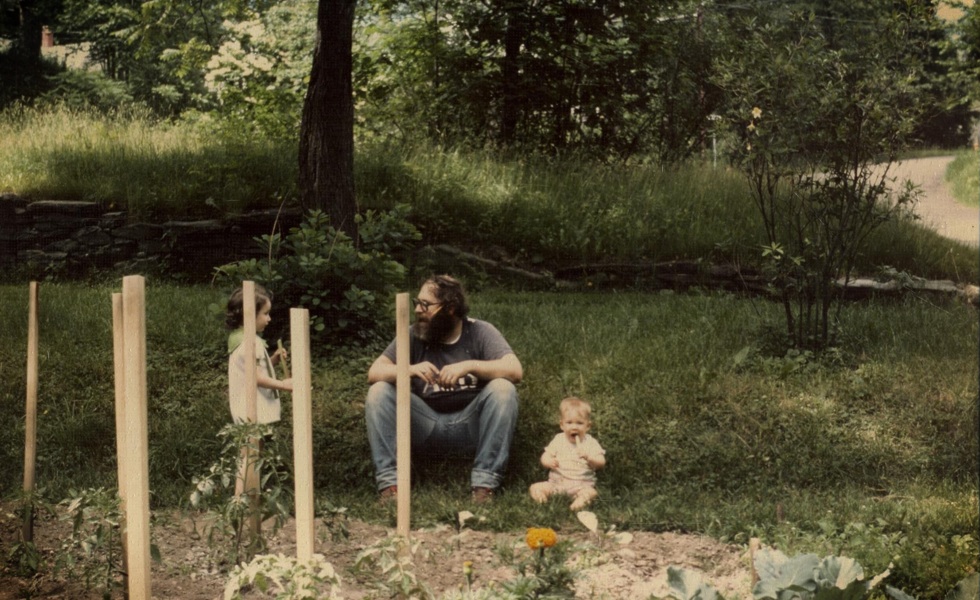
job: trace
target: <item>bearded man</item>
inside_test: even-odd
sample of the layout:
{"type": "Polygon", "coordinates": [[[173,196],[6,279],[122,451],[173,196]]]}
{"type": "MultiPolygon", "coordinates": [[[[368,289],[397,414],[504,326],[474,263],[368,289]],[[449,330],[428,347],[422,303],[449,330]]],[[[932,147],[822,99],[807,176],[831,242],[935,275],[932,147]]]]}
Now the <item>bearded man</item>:
{"type": "MultiPolygon", "coordinates": [[[[409,370],[411,383],[411,444],[413,454],[457,455],[464,453],[475,455],[471,476],[472,501],[479,504],[492,500],[505,472],[518,414],[518,400],[515,386],[523,377],[522,365],[501,333],[489,322],[468,318],[469,309],[461,283],[447,274],[426,279],[414,301],[416,321],[411,329],[409,370]]],[[[397,496],[396,433],[396,344],[394,340],[374,362],[368,372],[369,389],[365,409],[367,428],[381,501],[389,501],[397,496]]]]}

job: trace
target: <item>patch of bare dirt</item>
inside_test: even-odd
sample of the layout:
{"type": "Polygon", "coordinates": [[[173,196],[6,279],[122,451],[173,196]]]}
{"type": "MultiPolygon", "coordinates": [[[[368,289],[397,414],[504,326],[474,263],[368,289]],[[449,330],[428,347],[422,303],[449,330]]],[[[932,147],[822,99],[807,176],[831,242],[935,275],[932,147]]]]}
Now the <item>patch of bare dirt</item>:
{"type": "MultiPolygon", "coordinates": [[[[631,532],[632,539],[623,544],[606,536],[601,540],[583,528],[573,532],[558,531],[559,538],[572,540],[576,549],[570,553],[570,563],[581,570],[576,589],[578,598],[618,600],[648,598],[651,594],[666,595],[668,565],[697,570],[727,598],[747,597],[750,587],[749,559],[745,549],[700,536],[669,533],[631,532]]],[[[512,563],[501,559],[502,549],[511,548],[518,557],[528,552],[522,530],[503,534],[466,529],[458,537],[454,529],[447,526],[412,531],[412,542],[422,542],[414,563],[417,577],[439,595],[464,586],[463,561],[473,561],[473,590],[512,579],[516,574],[512,563]]],[[[211,600],[221,598],[228,568],[212,563],[212,551],[205,540],[195,534],[191,521],[179,512],[157,515],[152,531],[152,541],[160,549],[161,561],[152,565],[152,591],[154,599],[211,600]]],[[[316,552],[323,554],[342,577],[342,597],[356,599],[380,597],[367,581],[360,581],[349,571],[361,551],[394,533],[391,529],[359,521],[349,522],[349,539],[332,542],[324,526],[319,521],[316,552]]],[[[49,570],[34,579],[19,578],[6,566],[0,568],[0,600],[31,597],[70,600],[102,598],[98,591],[86,591],[81,582],[55,578],[49,570]]],[[[70,531],[70,524],[55,518],[42,519],[35,528],[35,540],[49,566],[56,551],[70,531]]],[[[8,504],[0,515],[0,549],[5,559],[20,530],[20,522],[8,504]]],[[[270,538],[269,553],[295,555],[295,527],[292,521],[270,538]]],[[[114,591],[112,598],[123,598],[121,590],[114,591]]]]}
{"type": "Polygon", "coordinates": [[[980,209],[959,203],[953,195],[950,187],[945,180],[946,169],[955,157],[949,156],[940,156],[905,160],[892,165],[889,175],[895,177],[899,186],[904,180],[909,180],[918,185],[922,193],[914,209],[925,225],[931,228],[942,236],[976,246],[980,237],[980,209]]]}

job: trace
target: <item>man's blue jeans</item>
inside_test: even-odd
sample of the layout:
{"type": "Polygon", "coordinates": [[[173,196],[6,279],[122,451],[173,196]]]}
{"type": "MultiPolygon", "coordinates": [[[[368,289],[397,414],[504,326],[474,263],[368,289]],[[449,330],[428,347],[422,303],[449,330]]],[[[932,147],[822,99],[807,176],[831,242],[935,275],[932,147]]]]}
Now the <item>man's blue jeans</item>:
{"type": "MultiPolygon", "coordinates": [[[[515,386],[507,379],[496,379],[489,382],[466,408],[456,413],[440,413],[433,410],[418,396],[411,394],[411,444],[413,457],[419,453],[441,455],[475,454],[470,486],[495,489],[499,486],[506,468],[518,414],[518,400],[515,386]]],[[[390,383],[377,382],[369,390],[365,405],[367,431],[376,473],[378,490],[397,484],[396,446],[396,387],[390,383]]]]}

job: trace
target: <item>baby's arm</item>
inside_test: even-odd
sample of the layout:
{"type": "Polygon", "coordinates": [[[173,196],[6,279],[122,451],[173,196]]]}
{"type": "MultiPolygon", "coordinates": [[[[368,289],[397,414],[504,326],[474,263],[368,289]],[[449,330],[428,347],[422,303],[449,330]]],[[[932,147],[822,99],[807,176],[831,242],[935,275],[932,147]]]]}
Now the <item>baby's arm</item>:
{"type": "Polygon", "coordinates": [[[547,450],[542,454],[540,459],[541,465],[550,470],[558,469],[558,464],[557,457],[553,454],[547,450]]]}
{"type": "Polygon", "coordinates": [[[594,470],[598,470],[604,467],[606,463],[605,455],[600,453],[596,455],[586,457],[585,459],[590,468],[594,470]]]}
{"type": "Polygon", "coordinates": [[[589,449],[582,452],[582,456],[590,468],[594,470],[598,470],[604,467],[606,463],[605,454],[600,445],[596,442],[594,442],[589,449]]]}

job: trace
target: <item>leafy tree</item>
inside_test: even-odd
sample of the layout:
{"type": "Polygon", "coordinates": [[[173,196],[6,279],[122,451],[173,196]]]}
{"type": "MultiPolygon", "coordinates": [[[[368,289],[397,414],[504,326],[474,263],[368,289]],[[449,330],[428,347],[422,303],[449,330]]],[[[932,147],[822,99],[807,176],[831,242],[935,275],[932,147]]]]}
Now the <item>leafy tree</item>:
{"type": "Polygon", "coordinates": [[[732,58],[722,63],[720,82],[732,100],[726,116],[734,137],[731,160],[747,177],[769,240],[763,250],[772,287],[783,303],[788,338],[795,347],[822,348],[833,342],[841,304],[839,280],[848,279],[868,233],[902,212],[915,198],[911,187],[891,198],[888,168],[911,135],[917,113],[916,88],[895,41],[902,41],[902,21],[883,11],[874,26],[886,35],[865,38],[865,48],[834,49],[812,12],[774,22],[755,21],[732,58]]]}
{"type": "MultiPolygon", "coordinates": [[[[969,91],[969,96],[973,101],[975,107],[980,100],[980,3],[975,2],[968,6],[956,2],[963,12],[956,26],[958,46],[962,59],[958,73],[965,81],[969,91]]],[[[974,140],[980,138],[980,129],[974,121],[974,140]]]]}
{"type": "Polygon", "coordinates": [[[627,157],[653,150],[661,160],[674,161],[698,151],[707,118],[720,98],[710,76],[714,39],[693,3],[637,1],[516,2],[512,0],[418,0],[404,3],[382,2],[372,16],[362,19],[358,53],[358,91],[366,124],[380,134],[423,131],[436,140],[556,152],[583,151],[605,158],[611,155],[627,157]]]}
{"type": "Polygon", "coordinates": [[[958,55],[958,49],[947,27],[938,17],[936,2],[932,0],[918,0],[903,4],[901,15],[908,23],[905,47],[910,66],[917,76],[917,85],[926,100],[923,104],[925,110],[917,122],[914,137],[925,146],[956,147],[964,145],[969,135],[970,122],[977,115],[972,106],[975,96],[971,97],[970,88],[976,84],[975,71],[970,73],[969,63],[962,63],[958,55]]]}

